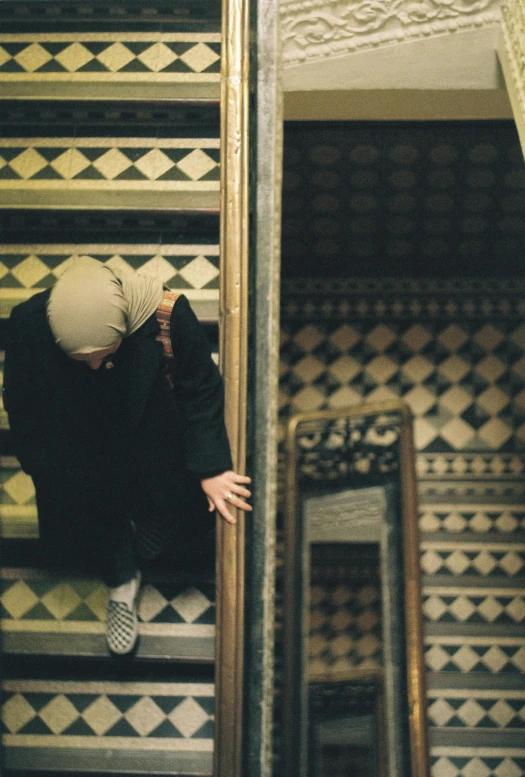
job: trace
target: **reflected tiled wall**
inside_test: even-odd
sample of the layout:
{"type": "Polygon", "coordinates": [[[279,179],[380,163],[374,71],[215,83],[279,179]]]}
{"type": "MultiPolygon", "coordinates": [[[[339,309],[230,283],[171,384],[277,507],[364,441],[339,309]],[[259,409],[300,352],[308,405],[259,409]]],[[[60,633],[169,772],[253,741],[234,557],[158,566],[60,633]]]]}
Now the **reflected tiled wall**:
{"type": "MultiPolygon", "coordinates": [[[[525,693],[522,686],[525,669],[525,557],[523,456],[524,430],[524,361],[525,329],[520,318],[522,285],[518,280],[510,293],[506,281],[493,280],[490,287],[462,280],[458,294],[448,289],[446,300],[423,281],[407,281],[405,298],[391,293],[391,280],[366,282],[363,278],[351,294],[345,281],[337,294],[331,281],[287,281],[284,286],[281,364],[281,416],[283,421],[293,413],[397,397],[405,400],[414,414],[419,485],[423,606],[433,777],[519,777],[524,774],[525,693]],[[471,316],[465,306],[465,289],[476,310],[487,309],[487,315],[471,316]]],[[[317,663],[327,650],[317,645],[313,661],[317,663]]]]}
{"type": "MultiPolygon", "coordinates": [[[[283,276],[280,384],[281,421],[296,413],[401,397],[413,412],[420,511],[422,583],[432,777],[523,777],[525,773],[525,339],[525,282],[521,275],[525,210],[525,167],[512,123],[443,124],[293,124],[286,126],[283,207],[283,276]]],[[[328,645],[320,646],[317,632],[311,661],[334,660],[328,645]]],[[[328,588],[321,593],[313,588],[321,605],[328,600],[338,623],[345,608],[331,601],[328,588]]],[[[341,644],[351,633],[343,628],[336,636],[341,644]]]]}

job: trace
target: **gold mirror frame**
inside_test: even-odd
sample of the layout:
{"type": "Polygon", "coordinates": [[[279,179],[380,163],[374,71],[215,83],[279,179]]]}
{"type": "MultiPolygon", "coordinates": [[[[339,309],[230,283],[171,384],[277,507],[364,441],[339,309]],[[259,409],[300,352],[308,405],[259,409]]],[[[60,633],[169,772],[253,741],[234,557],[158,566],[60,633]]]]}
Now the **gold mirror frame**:
{"type": "Polygon", "coordinates": [[[286,487],[284,521],[284,590],[283,613],[284,620],[283,713],[283,772],[286,777],[299,777],[299,763],[294,757],[297,746],[297,710],[299,694],[304,695],[304,679],[301,675],[301,648],[298,640],[303,633],[302,624],[298,623],[296,599],[300,583],[298,569],[299,537],[297,517],[298,486],[296,434],[299,424],[320,420],[353,419],[393,413],[399,414],[399,478],[403,527],[403,557],[405,590],[406,666],[406,681],[410,751],[411,777],[429,777],[429,768],[423,647],[420,558],[415,463],[411,414],[407,405],[398,400],[295,415],[289,420],[286,435],[286,487]]]}
{"type": "MultiPolygon", "coordinates": [[[[230,441],[235,472],[244,473],[246,458],[246,419],[248,336],[248,225],[249,191],[248,168],[249,146],[249,0],[222,0],[221,118],[220,282],[220,363],[225,389],[225,419],[230,441]]],[[[244,658],[244,546],[245,542],[244,519],[241,514],[235,527],[219,518],[217,522],[217,560],[215,690],[216,695],[214,753],[214,777],[242,777],[244,658]]]]}

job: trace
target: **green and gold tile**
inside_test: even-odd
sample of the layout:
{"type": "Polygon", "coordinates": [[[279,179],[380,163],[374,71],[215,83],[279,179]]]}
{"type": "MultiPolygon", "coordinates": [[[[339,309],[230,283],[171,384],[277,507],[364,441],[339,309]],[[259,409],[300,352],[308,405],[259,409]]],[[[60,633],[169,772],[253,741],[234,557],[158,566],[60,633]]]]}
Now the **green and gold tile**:
{"type": "Polygon", "coordinates": [[[96,770],[110,758],[112,769],[123,770],[133,757],[135,769],[146,757],[152,771],[169,756],[171,773],[211,773],[211,759],[213,748],[214,688],[210,682],[155,682],[67,681],[10,679],[2,683],[4,700],[2,709],[3,743],[6,750],[6,768],[22,768],[44,762],[47,769],[78,768],[89,757],[90,769],[96,770]]]}
{"type": "Polygon", "coordinates": [[[470,691],[452,689],[430,690],[428,694],[428,712],[430,727],[446,728],[473,729],[477,728],[493,730],[510,730],[514,729],[522,732],[525,728],[525,691],[481,690],[470,691]]]}
{"type": "Polygon", "coordinates": [[[193,306],[198,317],[203,320],[218,320],[219,279],[219,246],[215,244],[47,244],[41,245],[0,245],[0,312],[2,316],[8,315],[12,306],[35,293],[52,286],[75,257],[89,255],[110,266],[134,271],[157,278],[172,289],[184,293],[193,306]]]}
{"type": "Polygon", "coordinates": [[[463,636],[459,637],[447,636],[427,636],[425,640],[425,662],[428,672],[459,673],[463,675],[471,673],[481,673],[487,675],[519,676],[525,673],[525,646],[522,637],[495,637],[463,636]]]}
{"type": "Polygon", "coordinates": [[[522,777],[525,773],[525,748],[506,748],[489,746],[472,748],[467,747],[442,746],[431,748],[431,772],[434,777],[470,777],[470,775],[477,777],[522,777]]]}
{"type": "Polygon", "coordinates": [[[55,95],[59,84],[63,93],[72,99],[99,95],[101,85],[105,90],[105,97],[133,97],[130,87],[134,87],[134,99],[164,94],[170,89],[172,99],[218,99],[220,71],[220,37],[219,33],[179,32],[41,33],[5,33],[0,35],[0,79],[3,97],[31,97],[35,99],[55,95]]]}
{"type": "MultiPolygon", "coordinates": [[[[4,456],[0,458],[0,530],[2,538],[33,538],[38,537],[37,512],[34,487],[31,478],[21,470],[19,463],[15,457],[4,456]]],[[[3,428],[7,429],[7,417],[4,412],[2,416],[3,428]]]]}
{"type": "MultiPolygon", "coordinates": [[[[4,568],[1,570],[0,589],[1,628],[3,637],[3,648],[6,653],[84,655],[88,654],[102,656],[108,655],[104,637],[108,589],[100,580],[71,577],[61,577],[41,570],[4,568]]],[[[179,581],[147,578],[139,597],[139,656],[152,658],[159,657],[206,663],[213,660],[215,627],[214,587],[209,584],[189,585],[179,581]]]]}
{"type": "Polygon", "coordinates": [[[525,596],[523,588],[482,588],[468,587],[462,588],[435,586],[424,586],[423,591],[423,616],[428,623],[459,624],[507,625],[522,624],[525,620],[525,596]]]}

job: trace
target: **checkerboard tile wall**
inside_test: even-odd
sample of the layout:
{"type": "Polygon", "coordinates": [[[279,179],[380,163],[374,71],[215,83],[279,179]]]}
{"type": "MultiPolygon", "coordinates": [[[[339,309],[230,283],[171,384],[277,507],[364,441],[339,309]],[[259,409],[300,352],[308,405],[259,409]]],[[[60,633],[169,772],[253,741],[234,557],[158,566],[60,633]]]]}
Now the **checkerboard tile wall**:
{"type": "MultiPolygon", "coordinates": [[[[30,538],[38,536],[37,515],[34,484],[30,477],[22,471],[16,457],[0,457],[0,533],[3,538],[12,537],[23,537],[30,538]]],[[[2,412],[0,429],[8,429],[7,415],[2,412]]]]}
{"type": "Polygon", "coordinates": [[[469,728],[517,730],[521,732],[525,731],[525,691],[502,692],[482,691],[469,692],[450,689],[431,690],[428,695],[428,713],[430,726],[436,728],[469,728]]]}
{"type": "Polygon", "coordinates": [[[409,404],[415,417],[416,458],[420,508],[421,560],[424,583],[425,657],[429,687],[429,722],[431,726],[432,777],[524,777],[525,751],[516,750],[523,735],[523,703],[525,591],[524,557],[525,501],[522,484],[525,465],[522,367],[525,342],[522,316],[525,311],[521,281],[513,289],[507,278],[493,281],[492,290],[486,280],[362,279],[342,279],[324,281],[309,279],[287,280],[283,295],[280,414],[283,422],[294,413],[341,407],[376,400],[401,398],[409,404]],[[483,729],[484,752],[480,752],[477,733],[483,729]]]}
{"type": "Polygon", "coordinates": [[[311,591],[310,607],[309,660],[309,672],[313,675],[317,674],[337,676],[356,669],[364,671],[380,671],[383,663],[382,652],[381,604],[380,590],[377,584],[347,584],[337,583],[313,584],[311,591]]]}
{"type": "Polygon", "coordinates": [[[280,410],[283,418],[295,413],[401,398],[410,406],[415,418],[415,443],[418,451],[512,451],[525,445],[525,378],[523,350],[525,345],[525,327],[516,321],[457,322],[418,322],[402,324],[390,321],[373,323],[351,320],[299,324],[288,319],[282,324],[280,410]]]}

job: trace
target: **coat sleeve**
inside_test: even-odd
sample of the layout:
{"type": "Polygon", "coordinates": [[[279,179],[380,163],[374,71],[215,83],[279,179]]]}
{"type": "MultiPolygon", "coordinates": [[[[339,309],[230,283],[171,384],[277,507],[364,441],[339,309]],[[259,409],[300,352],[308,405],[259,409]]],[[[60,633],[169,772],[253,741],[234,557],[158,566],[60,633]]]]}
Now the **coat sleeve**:
{"type": "Polygon", "coordinates": [[[224,396],[222,378],[211,356],[210,344],[186,297],[180,296],[174,306],[170,323],[170,332],[174,358],[172,375],[173,381],[173,389],[183,410],[186,424],[186,458],[188,469],[200,477],[207,477],[232,468],[230,449],[224,422],[224,396]]]}

